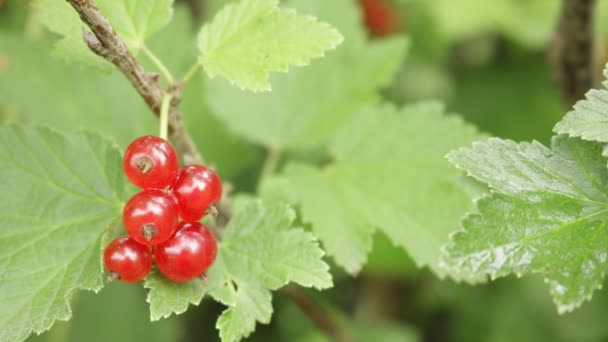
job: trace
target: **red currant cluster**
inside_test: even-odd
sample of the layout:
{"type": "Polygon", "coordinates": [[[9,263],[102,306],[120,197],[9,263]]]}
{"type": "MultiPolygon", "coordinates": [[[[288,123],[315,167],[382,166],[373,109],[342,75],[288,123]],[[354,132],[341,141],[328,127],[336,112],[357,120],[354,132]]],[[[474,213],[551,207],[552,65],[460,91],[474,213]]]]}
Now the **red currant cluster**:
{"type": "Polygon", "coordinates": [[[153,257],[160,271],[168,278],[178,282],[184,282],[203,275],[216,259],[217,243],[209,229],[199,222],[206,213],[216,212],[214,205],[219,202],[222,192],[221,181],[214,171],[202,165],[188,165],[180,171],[176,152],[166,140],[153,136],[143,136],[133,141],[128,147],[123,158],[123,168],[128,179],[135,185],[144,189],[132,197],[126,204],[123,210],[123,223],[129,236],[116,238],[104,250],[104,263],[110,273],[109,280],[118,279],[125,282],[136,282],[144,278],[151,269],[153,257]]]}

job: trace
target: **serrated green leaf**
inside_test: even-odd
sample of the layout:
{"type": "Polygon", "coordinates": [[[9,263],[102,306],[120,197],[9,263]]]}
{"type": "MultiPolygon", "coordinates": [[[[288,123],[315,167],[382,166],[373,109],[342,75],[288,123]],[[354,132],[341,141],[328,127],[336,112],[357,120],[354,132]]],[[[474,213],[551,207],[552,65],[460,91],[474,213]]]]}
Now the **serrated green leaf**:
{"type": "Polygon", "coordinates": [[[214,298],[226,305],[234,305],[234,295],[233,291],[225,286],[227,278],[224,272],[225,268],[222,260],[222,256],[219,254],[213,266],[207,273],[207,278],[206,282],[199,279],[183,283],[175,282],[165,277],[155,267],[146,278],[143,286],[148,289],[147,301],[150,305],[150,319],[154,321],[171,316],[173,314],[180,314],[186,311],[190,304],[198,305],[205,294],[209,293],[213,294],[214,298]]]}
{"type": "Polygon", "coordinates": [[[164,277],[155,267],[145,279],[144,287],[150,289],[146,300],[150,303],[150,319],[153,321],[168,317],[173,313],[180,314],[186,311],[189,304],[197,305],[202,299],[205,293],[205,287],[202,281],[198,280],[182,283],[173,281],[164,277]]]}
{"type": "Polygon", "coordinates": [[[269,93],[258,94],[242,91],[221,80],[210,81],[205,91],[205,97],[214,113],[228,125],[233,131],[251,141],[274,149],[315,147],[332,138],[335,132],[345,120],[358,110],[379,101],[378,89],[388,85],[402,62],[408,42],[402,36],[376,41],[368,41],[360,23],[359,8],[352,0],[296,0],[288,2],[286,6],[295,8],[302,13],[311,13],[336,26],[345,37],[345,42],[322,59],[305,68],[292,70],[287,74],[273,74],[271,80],[273,91],[269,93]]]}
{"type": "Polygon", "coordinates": [[[389,107],[370,109],[357,116],[341,129],[330,147],[336,161],[323,170],[306,165],[296,164],[288,165],[286,172],[298,196],[304,221],[312,223],[312,230],[320,237],[328,254],[333,256],[338,264],[351,273],[358,273],[371,246],[371,237],[374,230],[378,227],[397,245],[406,249],[419,266],[426,265],[438,273],[439,248],[447,241],[448,233],[456,227],[459,219],[469,207],[470,196],[458,171],[452,169],[443,156],[452,148],[469,143],[479,136],[474,129],[466,125],[457,117],[445,117],[441,106],[430,104],[421,104],[397,110],[389,107]]]}
{"type": "MultiPolygon", "coordinates": [[[[172,8],[173,0],[122,0],[118,1],[106,0],[99,0],[95,2],[101,11],[106,17],[131,51],[135,54],[142,48],[145,39],[168,24],[172,16],[172,8]]],[[[111,70],[110,64],[90,51],[83,39],[82,29],[89,29],[82,22],[76,12],[67,1],[43,0],[36,0],[35,5],[41,21],[49,30],[62,36],[55,46],[53,55],[67,62],[74,62],[96,67],[107,71],[111,70]]]]}
{"type": "Polygon", "coordinates": [[[146,278],[145,287],[150,289],[148,301],[151,305],[151,318],[158,319],[176,313],[184,312],[189,304],[198,304],[205,292],[228,307],[218,319],[217,326],[223,341],[237,341],[247,336],[254,330],[256,322],[266,323],[270,321],[272,310],[270,290],[275,290],[292,281],[303,286],[322,289],[333,285],[328,265],[321,260],[323,253],[313,235],[298,228],[291,228],[296,214],[285,204],[267,206],[258,201],[248,200],[235,214],[226,228],[219,249],[218,258],[208,273],[208,283],[204,284],[199,279],[186,283],[176,283],[166,280],[159,272],[154,272],[146,278]]]}
{"type": "Polygon", "coordinates": [[[242,0],[228,5],[217,13],[211,22],[203,27],[199,34],[198,43],[201,54],[199,60],[207,74],[212,78],[219,74],[242,89],[257,91],[270,91],[269,73],[275,71],[286,72],[289,66],[303,66],[309,64],[312,59],[322,57],[327,50],[333,49],[344,40],[340,33],[329,25],[318,21],[315,17],[296,14],[295,10],[279,9],[279,0],[242,0]]]}
{"type": "MultiPolygon", "coordinates": [[[[270,289],[275,290],[291,281],[307,287],[326,288],[332,285],[329,267],[321,259],[323,252],[319,247],[312,234],[305,232],[298,228],[289,229],[296,215],[287,205],[279,204],[267,207],[256,201],[251,201],[238,211],[226,228],[226,233],[220,247],[220,253],[225,266],[224,274],[228,275],[224,285],[225,291],[233,293],[234,302],[219,318],[216,325],[219,330],[223,341],[237,341],[247,336],[254,330],[256,322],[269,323],[272,311],[270,289]]],[[[212,292],[212,296],[216,299],[216,294],[212,292]]]]}
{"type": "Polygon", "coordinates": [[[240,215],[234,217],[227,228],[221,246],[222,257],[230,273],[238,276],[240,280],[251,282],[259,282],[274,290],[292,281],[306,287],[314,287],[320,289],[328,288],[332,285],[331,278],[328,272],[329,268],[327,264],[321,260],[324,253],[319,247],[314,235],[299,228],[288,229],[295,219],[295,212],[284,204],[279,204],[265,208],[260,205],[248,205],[240,215]]]}
{"type": "MultiPolygon", "coordinates": [[[[586,93],[586,99],[578,101],[574,106],[574,109],[566,114],[564,118],[554,127],[554,132],[562,134],[567,134],[573,137],[579,137],[584,140],[597,141],[604,143],[608,143],[608,90],[604,89],[593,89],[586,93]]],[[[608,69],[604,69],[604,76],[608,79],[608,69]]],[[[608,157],[608,150],[604,149],[604,155],[608,157]]],[[[608,82],[604,82],[604,86],[608,89],[608,82]]]]}
{"type": "Polygon", "coordinates": [[[493,278],[513,274],[542,273],[550,285],[552,295],[560,313],[570,311],[581,305],[601,284],[608,265],[608,241],[606,227],[608,216],[608,171],[605,166],[607,160],[601,156],[601,145],[559,135],[553,139],[551,150],[537,142],[520,144],[507,140],[493,139],[475,144],[470,148],[453,151],[449,156],[450,161],[477,179],[490,185],[496,193],[479,201],[479,213],[470,215],[463,221],[464,230],[454,235],[443,256],[443,263],[456,275],[474,281],[480,281],[489,276],[493,278]]]}
{"type": "Polygon", "coordinates": [[[220,336],[223,342],[229,342],[238,341],[245,337],[249,336],[255,329],[256,322],[268,324],[272,315],[271,294],[269,290],[258,284],[252,283],[239,283],[238,288],[235,292],[235,305],[224,311],[218,319],[216,326],[220,331],[220,336]]]}
{"type": "Polygon", "coordinates": [[[63,134],[46,128],[26,128],[18,126],[0,127],[0,191],[4,198],[0,203],[0,299],[0,341],[19,341],[24,339],[32,332],[40,333],[48,329],[57,320],[68,320],[71,315],[69,300],[76,289],[82,289],[98,291],[102,287],[100,254],[102,237],[108,228],[117,224],[120,217],[124,188],[120,153],[114,144],[96,134],[86,133],[63,134]]]}

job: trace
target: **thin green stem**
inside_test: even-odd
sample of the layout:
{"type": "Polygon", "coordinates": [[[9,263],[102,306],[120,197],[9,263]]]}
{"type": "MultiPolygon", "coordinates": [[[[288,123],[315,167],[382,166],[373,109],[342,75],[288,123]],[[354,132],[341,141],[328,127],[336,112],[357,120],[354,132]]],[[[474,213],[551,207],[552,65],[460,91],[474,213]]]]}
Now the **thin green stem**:
{"type": "Polygon", "coordinates": [[[198,62],[194,64],[193,64],[186,73],[184,77],[182,78],[181,85],[182,87],[186,85],[196,73],[199,70],[200,66],[198,62]]]}
{"type": "Polygon", "coordinates": [[[281,150],[277,148],[270,148],[267,155],[262,168],[260,179],[260,184],[263,179],[267,178],[274,173],[276,169],[281,156],[281,150]]]}
{"type": "Polygon", "coordinates": [[[168,124],[169,110],[171,99],[171,94],[169,93],[165,93],[162,99],[161,105],[160,116],[160,125],[159,136],[164,139],[166,140],[168,135],[168,124]]]}
{"type": "Polygon", "coordinates": [[[143,44],[141,48],[144,53],[152,62],[159,70],[160,72],[170,85],[174,85],[175,83],[174,79],[171,73],[168,69],[156,55],[144,45],[143,44]]]}

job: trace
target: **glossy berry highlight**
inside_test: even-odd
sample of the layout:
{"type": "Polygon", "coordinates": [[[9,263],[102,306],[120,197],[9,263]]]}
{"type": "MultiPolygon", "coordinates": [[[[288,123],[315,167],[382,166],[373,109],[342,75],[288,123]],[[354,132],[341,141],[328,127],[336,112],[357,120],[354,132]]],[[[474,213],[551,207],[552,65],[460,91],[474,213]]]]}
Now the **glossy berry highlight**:
{"type": "Polygon", "coordinates": [[[154,252],[156,263],[160,271],[168,278],[177,282],[186,282],[203,275],[214,262],[217,254],[217,243],[211,231],[199,222],[182,222],[179,227],[174,237],[155,247],[154,252]]]}
{"type": "Polygon", "coordinates": [[[172,146],[164,139],[154,136],[143,136],[134,140],[127,148],[123,157],[123,169],[128,179],[135,185],[141,188],[148,189],[148,188],[165,189],[173,182],[179,171],[179,165],[176,153],[172,146]]]}
{"type": "Polygon", "coordinates": [[[222,194],[222,186],[221,181],[215,172],[209,168],[201,165],[190,165],[183,168],[180,172],[176,180],[170,187],[169,192],[176,198],[179,205],[179,215],[186,221],[198,221],[203,217],[210,206],[216,204],[220,201],[222,194]]]}
{"type": "Polygon", "coordinates": [[[143,279],[150,271],[152,264],[152,254],[149,248],[136,242],[136,241],[128,237],[118,237],[111,242],[104,250],[104,263],[106,268],[109,272],[108,281],[116,279],[129,283],[136,282],[143,279]]]}
{"type": "Polygon", "coordinates": [[[133,196],[126,204],[123,210],[123,223],[129,236],[139,243],[146,245],[155,245],[163,242],[172,236],[176,229],[178,224],[178,209],[177,202],[169,195],[159,190],[149,189],[141,192],[133,196]]]}

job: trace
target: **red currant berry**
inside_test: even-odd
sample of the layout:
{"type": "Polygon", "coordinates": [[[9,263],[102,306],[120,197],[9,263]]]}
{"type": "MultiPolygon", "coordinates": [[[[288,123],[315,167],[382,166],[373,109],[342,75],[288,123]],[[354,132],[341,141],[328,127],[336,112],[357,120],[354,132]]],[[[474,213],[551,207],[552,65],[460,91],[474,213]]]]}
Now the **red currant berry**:
{"type": "Polygon", "coordinates": [[[172,146],[164,139],[154,136],[143,136],[133,141],[128,147],[123,158],[123,169],[128,179],[135,185],[144,189],[149,188],[164,189],[173,182],[179,171],[178,158],[172,146]]]}
{"type": "Polygon", "coordinates": [[[104,250],[104,262],[105,266],[110,273],[108,277],[108,282],[117,279],[129,283],[136,282],[142,279],[147,275],[151,268],[152,262],[152,254],[147,246],[141,245],[134,240],[128,237],[118,237],[111,242],[104,250]]]}
{"type": "Polygon", "coordinates": [[[206,211],[211,205],[216,204],[220,201],[222,193],[222,186],[221,181],[215,172],[209,168],[199,165],[191,165],[183,168],[179,174],[177,179],[171,186],[169,191],[174,195],[178,202],[180,216],[186,221],[199,221],[204,215],[206,211]]]}
{"type": "Polygon", "coordinates": [[[177,203],[173,197],[159,190],[149,189],[141,192],[133,196],[126,204],[123,210],[123,223],[127,232],[133,239],[142,244],[147,245],[155,245],[163,242],[170,238],[176,230],[178,223],[178,208],[177,203]]]}
{"type": "Polygon", "coordinates": [[[215,238],[208,228],[198,222],[181,222],[177,232],[174,237],[155,247],[154,252],[156,263],[160,271],[168,278],[177,282],[186,282],[205,273],[215,260],[217,252],[217,244],[215,238]]]}
{"type": "Polygon", "coordinates": [[[362,8],[364,20],[366,26],[370,34],[374,36],[386,36],[398,31],[400,19],[396,11],[387,0],[360,0],[360,5],[362,8]]]}

